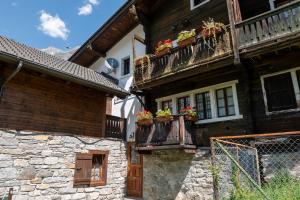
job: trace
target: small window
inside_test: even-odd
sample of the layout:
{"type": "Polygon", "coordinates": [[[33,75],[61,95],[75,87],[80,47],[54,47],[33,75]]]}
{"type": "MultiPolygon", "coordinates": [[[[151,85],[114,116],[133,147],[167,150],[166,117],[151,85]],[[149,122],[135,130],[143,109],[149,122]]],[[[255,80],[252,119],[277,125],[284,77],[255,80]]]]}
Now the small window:
{"type": "Polygon", "coordinates": [[[206,92],[202,93],[196,94],[196,109],[199,120],[210,119],[212,118],[211,107],[210,93],[209,92],[206,92]]]}
{"type": "Polygon", "coordinates": [[[169,101],[162,101],[162,105],[161,106],[162,110],[170,109],[171,113],[172,111],[172,100],[167,100],[169,101]]]}
{"type": "Polygon", "coordinates": [[[278,75],[277,75],[270,77],[264,78],[264,84],[266,93],[268,109],[268,112],[285,110],[297,108],[297,106],[294,88],[292,80],[291,73],[286,73],[278,75]]]}
{"type": "Polygon", "coordinates": [[[190,0],[191,6],[191,10],[196,9],[194,8],[200,7],[200,6],[205,4],[206,3],[210,1],[211,0],[190,0]]]}
{"type": "Polygon", "coordinates": [[[180,111],[190,106],[190,98],[191,97],[188,96],[179,98],[178,97],[177,104],[178,113],[180,113],[180,111]]]}
{"type": "Polygon", "coordinates": [[[129,57],[124,59],[123,58],[122,65],[122,75],[124,76],[128,74],[130,74],[130,58],[129,57]]]}
{"type": "Polygon", "coordinates": [[[85,154],[80,153],[76,154],[75,170],[74,179],[74,186],[91,186],[93,187],[102,186],[106,185],[107,173],[108,151],[90,151],[90,153],[83,153],[85,154]]]}
{"type": "Polygon", "coordinates": [[[228,87],[222,89],[216,90],[217,106],[218,117],[232,116],[235,115],[235,107],[234,103],[232,87],[228,87]]]}

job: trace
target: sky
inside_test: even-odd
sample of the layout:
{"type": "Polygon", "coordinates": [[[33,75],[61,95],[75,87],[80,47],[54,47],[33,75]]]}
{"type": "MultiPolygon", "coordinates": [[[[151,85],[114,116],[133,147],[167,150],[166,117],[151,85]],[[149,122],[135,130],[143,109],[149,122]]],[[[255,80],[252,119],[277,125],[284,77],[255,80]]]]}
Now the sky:
{"type": "Polygon", "coordinates": [[[52,46],[63,50],[67,50],[67,48],[73,48],[82,44],[102,25],[127,1],[125,0],[0,0],[0,34],[24,44],[41,49],[52,46]]]}

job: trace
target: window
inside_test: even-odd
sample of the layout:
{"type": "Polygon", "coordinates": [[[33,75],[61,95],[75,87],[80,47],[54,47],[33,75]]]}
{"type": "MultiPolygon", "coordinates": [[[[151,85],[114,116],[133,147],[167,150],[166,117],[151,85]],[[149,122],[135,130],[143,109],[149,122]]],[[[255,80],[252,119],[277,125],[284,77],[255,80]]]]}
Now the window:
{"type": "Polygon", "coordinates": [[[75,170],[74,177],[74,186],[80,186],[84,185],[97,187],[95,186],[101,186],[106,185],[107,173],[108,151],[91,151],[88,153],[80,153],[76,154],[75,170]]]}
{"type": "Polygon", "coordinates": [[[126,58],[122,60],[122,75],[125,76],[125,75],[130,74],[130,57],[126,58]]]}
{"type": "Polygon", "coordinates": [[[162,101],[162,102],[161,106],[162,110],[169,109],[170,109],[170,110],[172,114],[172,100],[167,100],[169,101],[162,101]]]}
{"type": "Polygon", "coordinates": [[[228,88],[224,88],[216,90],[217,106],[218,117],[232,116],[235,115],[235,109],[233,97],[232,87],[226,87],[228,88]]]}
{"type": "Polygon", "coordinates": [[[292,78],[290,72],[286,73],[285,73],[265,78],[264,79],[264,83],[267,100],[268,112],[277,111],[292,109],[297,108],[297,105],[292,78]]]}
{"type": "Polygon", "coordinates": [[[184,96],[186,97],[182,97],[178,98],[177,103],[177,109],[178,113],[185,108],[190,106],[190,97],[188,96],[184,96]]]}
{"type": "Polygon", "coordinates": [[[196,94],[195,99],[196,97],[196,109],[198,117],[199,120],[210,119],[212,118],[211,107],[210,94],[209,92],[206,92],[202,93],[196,94]]]}
{"type": "Polygon", "coordinates": [[[200,6],[205,4],[206,3],[210,1],[208,0],[190,0],[191,8],[191,10],[196,9],[194,8],[200,7],[200,6]]]}
{"type": "Polygon", "coordinates": [[[234,80],[206,87],[184,92],[183,93],[175,94],[157,99],[156,100],[158,107],[158,109],[163,108],[166,100],[170,102],[177,102],[171,105],[173,109],[173,113],[180,113],[180,110],[189,106],[193,106],[197,113],[199,121],[198,120],[197,124],[202,124],[230,120],[234,120],[243,118],[243,115],[240,115],[238,103],[238,98],[237,93],[236,84],[238,84],[238,80],[234,80]]]}

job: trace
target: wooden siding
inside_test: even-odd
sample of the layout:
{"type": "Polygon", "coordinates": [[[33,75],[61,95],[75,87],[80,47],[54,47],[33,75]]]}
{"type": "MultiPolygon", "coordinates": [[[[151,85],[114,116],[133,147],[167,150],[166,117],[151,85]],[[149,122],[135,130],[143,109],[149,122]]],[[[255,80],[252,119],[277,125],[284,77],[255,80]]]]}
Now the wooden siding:
{"type": "Polygon", "coordinates": [[[244,79],[241,75],[240,71],[237,67],[232,65],[221,68],[195,76],[190,77],[181,81],[180,80],[169,84],[164,85],[160,85],[159,88],[154,88],[148,93],[147,100],[148,100],[147,105],[151,105],[150,110],[155,113],[157,108],[157,103],[156,105],[155,99],[187,91],[205,87],[225,82],[234,80],[238,80],[239,82],[237,85],[237,91],[239,107],[240,114],[243,115],[243,119],[229,121],[210,123],[206,124],[196,125],[195,135],[195,139],[196,145],[201,146],[209,146],[209,137],[213,136],[230,135],[234,135],[244,133],[250,133],[251,128],[248,124],[249,117],[246,111],[248,109],[247,100],[247,95],[244,89],[244,79]]]}
{"type": "MultiPolygon", "coordinates": [[[[74,84],[63,81],[59,79],[43,75],[22,69],[9,83],[5,89],[2,100],[0,104],[0,128],[5,128],[17,130],[22,130],[48,132],[59,132],[84,135],[100,137],[104,135],[106,107],[106,97],[103,93],[74,84]]],[[[10,67],[3,67],[4,77],[10,76],[14,68],[10,67]]]]}
{"type": "Polygon", "coordinates": [[[151,16],[150,32],[151,38],[151,46],[153,51],[156,43],[161,40],[170,39],[176,39],[179,32],[185,30],[189,30],[193,28],[201,28],[203,23],[201,22],[204,20],[208,20],[210,17],[215,19],[215,21],[220,21],[224,23],[224,24],[228,24],[228,16],[227,12],[226,1],[222,0],[213,0],[193,10],[190,9],[190,0],[168,0],[160,7],[164,7],[161,9],[157,9],[151,16]],[[182,22],[186,19],[190,21],[190,25],[183,27],[182,22]],[[172,31],[172,26],[178,23],[178,27],[176,31],[172,31]]]}
{"type": "Polygon", "coordinates": [[[228,81],[234,80],[238,80],[237,89],[237,93],[240,113],[244,117],[241,119],[228,121],[224,121],[204,124],[196,125],[195,141],[198,146],[209,146],[209,137],[225,135],[233,135],[257,133],[300,130],[300,111],[289,112],[285,112],[277,114],[267,115],[266,112],[263,97],[261,81],[260,76],[284,70],[295,68],[300,66],[299,55],[300,57],[300,50],[293,49],[293,51],[287,50],[265,55],[247,60],[242,60],[242,67],[233,66],[229,66],[195,76],[191,76],[188,78],[153,88],[147,91],[147,104],[152,112],[156,112],[157,106],[155,99],[195,89],[217,84],[228,81]],[[246,74],[242,71],[247,69],[246,74]]]}
{"type": "Polygon", "coordinates": [[[300,51],[295,50],[292,52],[282,52],[275,54],[270,54],[260,58],[252,59],[252,61],[248,61],[244,64],[250,69],[249,73],[251,78],[251,89],[252,87],[251,95],[253,99],[252,101],[254,129],[256,133],[272,132],[285,131],[283,132],[290,131],[300,130],[300,112],[290,112],[268,115],[266,115],[265,105],[264,103],[261,83],[260,76],[294,68],[299,67],[300,65],[299,57],[300,55],[300,51]]]}

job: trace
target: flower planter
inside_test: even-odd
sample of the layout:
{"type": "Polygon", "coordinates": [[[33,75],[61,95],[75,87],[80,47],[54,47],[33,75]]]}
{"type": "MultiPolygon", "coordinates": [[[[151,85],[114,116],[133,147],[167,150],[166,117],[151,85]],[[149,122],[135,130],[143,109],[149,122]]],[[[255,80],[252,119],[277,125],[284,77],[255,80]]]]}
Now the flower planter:
{"type": "Polygon", "coordinates": [[[143,63],[148,63],[149,62],[147,57],[142,57],[144,58],[140,58],[136,60],[135,61],[135,65],[137,66],[142,64],[143,63]]]}
{"type": "Polygon", "coordinates": [[[168,116],[164,117],[157,117],[156,120],[157,122],[162,123],[167,123],[173,121],[173,116],[168,116]]]}
{"type": "Polygon", "coordinates": [[[184,116],[185,120],[185,121],[189,121],[194,122],[198,120],[197,116],[187,115],[184,116]]]}
{"type": "Polygon", "coordinates": [[[191,37],[184,40],[180,41],[177,42],[177,43],[179,47],[183,47],[197,43],[196,42],[196,37],[191,37]]]}
{"type": "Polygon", "coordinates": [[[155,53],[156,57],[161,57],[165,55],[170,53],[172,48],[171,47],[167,47],[159,51],[156,51],[155,53]]]}
{"type": "Polygon", "coordinates": [[[222,30],[218,28],[209,28],[211,29],[206,29],[202,31],[202,33],[203,37],[208,38],[213,37],[213,36],[218,34],[222,32],[222,30]]]}
{"type": "Polygon", "coordinates": [[[149,126],[153,125],[153,119],[147,119],[143,120],[137,121],[137,125],[140,126],[149,126]]]}

